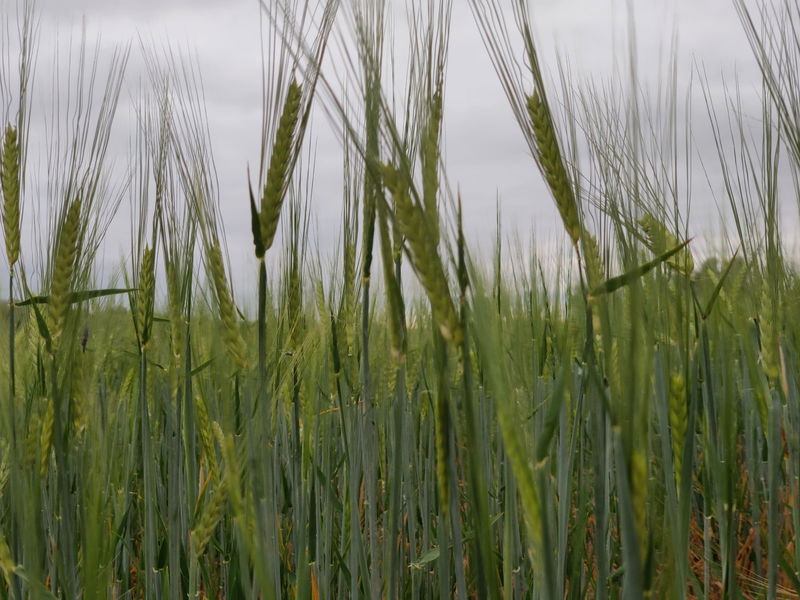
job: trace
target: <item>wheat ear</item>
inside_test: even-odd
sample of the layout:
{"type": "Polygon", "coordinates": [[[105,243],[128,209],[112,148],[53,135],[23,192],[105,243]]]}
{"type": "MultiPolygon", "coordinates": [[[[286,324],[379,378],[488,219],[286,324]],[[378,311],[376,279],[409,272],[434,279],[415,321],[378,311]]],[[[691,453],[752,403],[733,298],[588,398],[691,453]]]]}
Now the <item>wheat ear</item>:
{"type": "Polygon", "coordinates": [[[224,340],[227,348],[237,366],[241,370],[246,369],[246,354],[244,342],[238,327],[235,307],[230,292],[222,258],[222,254],[218,243],[214,243],[208,250],[208,260],[213,283],[216,293],[220,315],[223,324],[224,340]]]}
{"type": "Polygon", "coordinates": [[[673,456],[673,466],[677,488],[680,489],[684,449],[688,424],[687,398],[685,388],[685,381],[683,375],[675,374],[670,378],[669,391],[669,416],[673,456]]]}
{"type": "Polygon", "coordinates": [[[397,223],[410,248],[412,256],[412,265],[423,286],[430,301],[434,318],[444,338],[458,347],[463,339],[457,314],[435,240],[424,211],[412,202],[408,189],[397,170],[390,166],[383,165],[384,183],[392,194],[395,202],[397,223]]]}
{"type": "Polygon", "coordinates": [[[302,97],[302,89],[294,79],[290,84],[287,93],[273,146],[261,201],[260,224],[261,240],[265,251],[271,247],[275,236],[285,193],[288,183],[290,167],[302,97]]]}
{"type": "Polygon", "coordinates": [[[12,268],[19,258],[20,250],[20,202],[19,198],[20,186],[20,172],[19,143],[16,129],[10,123],[6,128],[2,146],[2,157],[0,157],[0,187],[3,196],[2,215],[6,249],[9,264],[12,268]]]}
{"type": "Polygon", "coordinates": [[[146,247],[143,254],[140,275],[137,308],[137,317],[140,340],[142,347],[146,347],[149,341],[152,328],[154,306],[155,286],[155,258],[153,248],[146,247]]]}
{"type": "Polygon", "coordinates": [[[566,230],[573,243],[577,247],[581,232],[581,222],[575,197],[562,156],[550,110],[536,90],[532,95],[528,97],[527,108],[533,129],[538,161],[552,194],[566,230]]]}
{"type": "Polygon", "coordinates": [[[52,326],[51,335],[55,351],[65,324],[70,304],[70,296],[79,238],[80,226],[81,201],[77,198],[70,206],[62,227],[56,254],[51,286],[50,302],[52,313],[52,326]]]}

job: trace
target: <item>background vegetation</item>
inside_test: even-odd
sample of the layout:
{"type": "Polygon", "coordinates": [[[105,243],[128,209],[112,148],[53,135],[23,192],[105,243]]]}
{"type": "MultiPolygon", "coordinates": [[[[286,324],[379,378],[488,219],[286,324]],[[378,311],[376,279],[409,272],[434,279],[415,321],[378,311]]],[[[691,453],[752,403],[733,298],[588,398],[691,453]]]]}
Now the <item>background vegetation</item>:
{"type": "Polygon", "coordinates": [[[152,88],[139,104],[126,186],[113,187],[106,156],[128,54],[116,54],[103,74],[95,58],[80,52],[67,100],[54,106],[40,222],[48,243],[31,251],[20,217],[33,203],[28,143],[37,18],[30,4],[1,28],[18,34],[16,73],[2,72],[2,218],[10,300],[2,309],[0,364],[0,598],[476,597],[481,598],[794,598],[800,593],[800,402],[798,394],[800,279],[785,244],[778,198],[800,198],[800,12],[792,0],[758,3],[733,0],[762,72],[762,114],[743,115],[735,97],[705,97],[719,164],[733,220],[714,257],[702,259],[687,236],[693,139],[674,78],[654,98],[642,91],[633,67],[627,80],[592,85],[542,76],[525,0],[469,0],[470,7],[519,127],[563,221],[570,249],[559,270],[545,269],[547,259],[506,244],[499,229],[490,265],[472,253],[463,235],[461,202],[442,169],[442,126],[451,2],[410,2],[409,53],[402,89],[396,89],[385,2],[362,0],[280,1],[264,3],[262,154],[250,174],[253,258],[249,268],[258,282],[253,319],[243,316],[232,287],[199,74],[185,62],[144,49],[152,88]],[[315,102],[340,130],[345,159],[340,251],[332,258],[309,252],[309,194],[315,173],[304,142],[315,102]],[[131,264],[126,264],[124,288],[97,284],[96,256],[110,218],[126,196],[131,206],[131,264]],[[338,78],[321,68],[330,47],[336,51],[338,78]]]}

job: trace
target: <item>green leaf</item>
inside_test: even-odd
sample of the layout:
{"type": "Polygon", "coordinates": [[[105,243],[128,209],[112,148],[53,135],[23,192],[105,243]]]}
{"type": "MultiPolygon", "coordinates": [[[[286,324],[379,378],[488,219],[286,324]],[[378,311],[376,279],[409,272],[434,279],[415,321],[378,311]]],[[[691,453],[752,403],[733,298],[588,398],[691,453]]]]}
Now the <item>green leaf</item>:
{"type": "Polygon", "coordinates": [[[45,320],[41,312],[36,304],[33,304],[32,307],[34,311],[39,332],[40,336],[45,340],[48,351],[51,347],[52,342],[50,332],[45,320]]]}
{"type": "Polygon", "coordinates": [[[537,462],[541,462],[546,458],[551,441],[554,435],[563,403],[566,377],[570,363],[566,361],[559,374],[549,400],[545,415],[543,428],[538,437],[536,448],[536,456],[537,462]]]}
{"type": "Polygon", "coordinates": [[[50,591],[40,582],[33,578],[29,577],[23,565],[17,565],[14,571],[14,575],[23,581],[28,586],[36,591],[37,597],[56,600],[56,596],[50,591]]]}
{"type": "Polygon", "coordinates": [[[196,375],[202,371],[210,365],[215,359],[216,358],[211,358],[206,361],[200,365],[196,367],[190,371],[190,376],[192,377],[196,375]]]}
{"type": "Polygon", "coordinates": [[[411,568],[422,569],[423,566],[434,561],[438,559],[440,555],[440,551],[438,547],[433,547],[424,553],[417,561],[410,564],[411,568]]]}
{"type": "Polygon", "coordinates": [[[797,572],[793,567],[793,558],[788,550],[784,548],[782,554],[777,558],[782,571],[791,581],[795,589],[796,590],[800,590],[800,579],[797,572]]]}
{"type": "Polygon", "coordinates": [[[717,283],[702,314],[704,320],[708,318],[721,290],[721,289],[731,270],[740,249],[737,249],[717,283]]]}
{"type": "Polygon", "coordinates": [[[251,217],[251,227],[255,249],[256,257],[260,259],[265,255],[265,249],[261,235],[260,222],[260,218],[253,191],[252,185],[250,180],[249,167],[248,170],[248,182],[249,198],[251,217]]]}
{"type": "MultiPolygon", "coordinates": [[[[100,297],[129,293],[136,290],[136,288],[107,288],[109,289],[89,290],[71,293],[69,299],[70,304],[73,304],[100,297]]],[[[49,295],[31,296],[23,301],[16,303],[16,306],[24,306],[49,303],[49,295]]]]}
{"type": "Polygon", "coordinates": [[[687,246],[692,239],[689,239],[652,260],[637,267],[619,276],[609,279],[591,291],[590,296],[596,296],[611,293],[641,277],[660,264],[664,262],[687,246]]]}

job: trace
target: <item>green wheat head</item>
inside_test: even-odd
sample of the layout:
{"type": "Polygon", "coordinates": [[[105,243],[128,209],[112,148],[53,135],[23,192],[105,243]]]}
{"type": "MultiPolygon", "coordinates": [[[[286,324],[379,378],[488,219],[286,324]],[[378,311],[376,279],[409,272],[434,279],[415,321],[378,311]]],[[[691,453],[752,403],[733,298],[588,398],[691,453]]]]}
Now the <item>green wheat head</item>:
{"type": "Polygon", "coordinates": [[[20,252],[20,155],[19,142],[16,129],[10,123],[6,128],[2,146],[2,156],[0,156],[0,187],[3,196],[2,209],[2,216],[7,256],[11,267],[18,261],[20,252]]]}
{"type": "Polygon", "coordinates": [[[527,99],[527,109],[533,130],[537,152],[537,159],[550,189],[566,230],[573,244],[577,246],[581,231],[581,222],[575,195],[562,156],[550,110],[537,90],[527,99]]]}
{"type": "Polygon", "coordinates": [[[435,320],[444,338],[458,347],[463,339],[457,314],[443,266],[425,211],[413,203],[407,187],[402,180],[400,173],[394,167],[383,165],[384,183],[393,196],[396,208],[395,214],[398,227],[409,245],[413,259],[412,265],[420,280],[430,302],[435,320]]]}
{"type": "Polygon", "coordinates": [[[146,247],[144,251],[142,259],[140,277],[137,298],[137,328],[139,333],[140,343],[142,347],[146,347],[149,343],[152,329],[155,293],[155,258],[153,248],[146,247]]]}
{"type": "Polygon", "coordinates": [[[78,249],[80,232],[81,200],[76,198],[70,205],[62,227],[55,258],[54,268],[52,278],[50,299],[52,319],[51,334],[55,351],[65,325],[70,303],[70,297],[78,249]]]}
{"type": "Polygon", "coordinates": [[[245,344],[238,327],[236,311],[230,291],[224,267],[221,250],[218,243],[214,243],[208,250],[207,258],[212,281],[216,294],[220,316],[223,327],[223,335],[226,346],[235,363],[240,370],[244,370],[247,364],[245,344]]]}
{"type": "Polygon", "coordinates": [[[273,147],[261,200],[260,217],[260,231],[262,246],[264,251],[268,250],[273,244],[284,199],[290,176],[290,167],[295,144],[302,97],[302,89],[296,81],[292,80],[289,86],[279,122],[273,147]]]}

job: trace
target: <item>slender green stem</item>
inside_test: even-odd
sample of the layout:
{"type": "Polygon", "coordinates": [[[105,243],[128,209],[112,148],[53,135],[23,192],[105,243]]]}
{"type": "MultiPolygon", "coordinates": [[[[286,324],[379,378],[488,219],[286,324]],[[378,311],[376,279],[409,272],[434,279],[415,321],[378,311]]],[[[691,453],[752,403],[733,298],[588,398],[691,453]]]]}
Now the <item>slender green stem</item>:
{"type": "Polygon", "coordinates": [[[263,256],[259,261],[258,288],[257,330],[258,340],[258,364],[259,392],[258,401],[261,405],[260,409],[264,417],[264,423],[269,424],[270,413],[268,405],[267,396],[266,335],[266,296],[267,292],[266,273],[266,268],[263,256]]]}
{"type": "MultiPolygon", "coordinates": [[[[15,403],[16,391],[15,356],[15,336],[16,332],[15,313],[15,306],[13,293],[14,289],[14,266],[12,265],[9,271],[9,330],[8,334],[9,354],[9,406],[13,418],[13,408],[15,403]]],[[[15,444],[16,438],[14,418],[9,422],[12,447],[15,444]]]]}
{"type": "Polygon", "coordinates": [[[77,544],[74,528],[74,509],[72,499],[71,472],[68,454],[69,444],[67,426],[64,420],[64,391],[58,383],[58,369],[57,356],[53,355],[51,365],[51,382],[52,400],[54,404],[54,412],[53,433],[58,494],[61,517],[59,521],[58,554],[57,564],[61,565],[61,571],[59,579],[62,591],[66,598],[75,598],[79,597],[77,565],[75,551],[77,544]]]}
{"type": "Polygon", "coordinates": [[[148,600],[153,599],[158,600],[161,596],[158,576],[156,569],[156,509],[154,461],[153,455],[147,392],[147,354],[146,349],[142,347],[139,358],[139,408],[141,428],[140,436],[143,481],[144,525],[144,538],[145,596],[148,600]]]}

